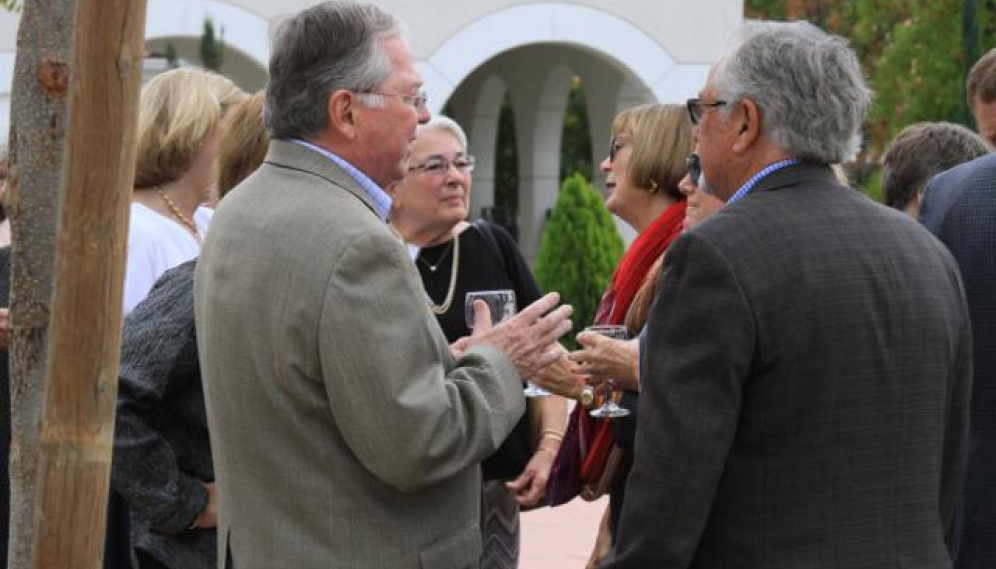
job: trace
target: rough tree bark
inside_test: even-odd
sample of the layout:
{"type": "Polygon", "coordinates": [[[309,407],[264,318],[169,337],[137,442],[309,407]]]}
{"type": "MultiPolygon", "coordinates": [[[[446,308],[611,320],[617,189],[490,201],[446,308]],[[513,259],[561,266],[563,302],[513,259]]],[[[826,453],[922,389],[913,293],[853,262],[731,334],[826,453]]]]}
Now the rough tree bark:
{"type": "Polygon", "coordinates": [[[134,173],[135,129],[142,60],[145,0],[49,0],[26,2],[18,35],[18,50],[12,104],[13,182],[10,196],[13,238],[12,329],[12,390],[13,430],[11,470],[12,491],[9,567],[98,568],[101,564],[117,381],[128,208],[134,173]]]}

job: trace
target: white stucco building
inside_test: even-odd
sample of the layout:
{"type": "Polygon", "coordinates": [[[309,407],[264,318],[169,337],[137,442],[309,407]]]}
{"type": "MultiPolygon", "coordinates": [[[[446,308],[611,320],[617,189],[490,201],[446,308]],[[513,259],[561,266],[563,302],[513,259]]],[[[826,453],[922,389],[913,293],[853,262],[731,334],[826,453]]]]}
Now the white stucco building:
{"type": "MultiPolygon", "coordinates": [[[[406,21],[433,112],[450,102],[454,117],[468,130],[472,151],[478,158],[472,201],[472,216],[493,203],[494,153],[500,105],[507,92],[515,113],[519,163],[519,224],[521,246],[529,258],[535,253],[545,213],[557,199],[560,140],[568,92],[575,77],[580,77],[586,94],[596,165],[606,149],[612,118],[619,109],[645,102],[682,102],[701,88],[710,62],[718,55],[731,31],[742,21],[743,5],[741,0],[574,0],[570,2],[533,2],[518,0],[428,0],[421,2],[383,0],[378,3],[406,21]]],[[[146,39],[150,49],[159,50],[172,41],[182,57],[196,62],[198,43],[206,16],[223,29],[226,48],[224,73],[248,90],[261,89],[265,83],[269,25],[276,19],[314,3],[309,0],[225,0],[148,0],[146,39]]],[[[6,138],[17,23],[17,16],[0,11],[0,133],[6,138]]]]}

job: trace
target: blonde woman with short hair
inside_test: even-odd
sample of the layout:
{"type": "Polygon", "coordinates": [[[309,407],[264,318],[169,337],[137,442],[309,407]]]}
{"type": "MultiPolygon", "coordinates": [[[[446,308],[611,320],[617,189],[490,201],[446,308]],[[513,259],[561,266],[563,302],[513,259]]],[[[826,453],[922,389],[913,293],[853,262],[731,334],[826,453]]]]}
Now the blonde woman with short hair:
{"type": "Polygon", "coordinates": [[[140,101],[137,141],[137,158],[129,234],[124,300],[126,313],[131,311],[148,293],[155,280],[166,270],[197,256],[211,217],[211,210],[203,206],[215,198],[220,120],[225,106],[247,96],[224,77],[202,70],[185,68],[172,70],[153,78],[143,89],[140,101]]]}

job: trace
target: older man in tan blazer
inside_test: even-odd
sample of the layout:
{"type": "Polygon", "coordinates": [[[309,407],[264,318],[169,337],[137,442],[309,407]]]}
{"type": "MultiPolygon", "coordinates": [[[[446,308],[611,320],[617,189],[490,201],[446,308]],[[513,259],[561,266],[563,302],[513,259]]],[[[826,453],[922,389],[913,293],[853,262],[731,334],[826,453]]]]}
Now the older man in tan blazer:
{"type": "Polygon", "coordinates": [[[397,20],[374,6],[334,1],[310,8],[287,20],[275,34],[265,114],[274,139],[264,165],[229,195],[219,208],[198,264],[195,287],[197,332],[220,499],[219,566],[245,568],[463,568],[476,566],[480,550],[478,463],[496,449],[525,410],[520,380],[557,357],[549,348],[569,327],[570,306],[556,307],[557,295],[548,295],[506,323],[492,329],[482,309],[471,339],[450,348],[428,308],[426,295],[402,244],[384,222],[391,203],[381,188],[404,175],[408,145],[418,123],[429,119],[419,77],[397,20]]]}

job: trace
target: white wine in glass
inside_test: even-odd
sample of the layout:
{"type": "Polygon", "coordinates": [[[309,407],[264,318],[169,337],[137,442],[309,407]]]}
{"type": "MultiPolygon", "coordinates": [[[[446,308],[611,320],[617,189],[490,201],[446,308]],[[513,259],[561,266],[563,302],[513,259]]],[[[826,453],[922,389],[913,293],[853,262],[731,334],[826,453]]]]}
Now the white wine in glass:
{"type": "MultiPolygon", "coordinates": [[[[605,392],[603,405],[596,409],[589,411],[591,415],[598,418],[611,418],[628,416],[630,411],[616,404],[612,397],[613,393],[613,380],[608,378],[605,382],[605,392]]],[[[586,327],[585,332],[593,332],[613,339],[624,340],[628,338],[628,335],[625,326],[615,325],[597,325],[586,327]]]]}

